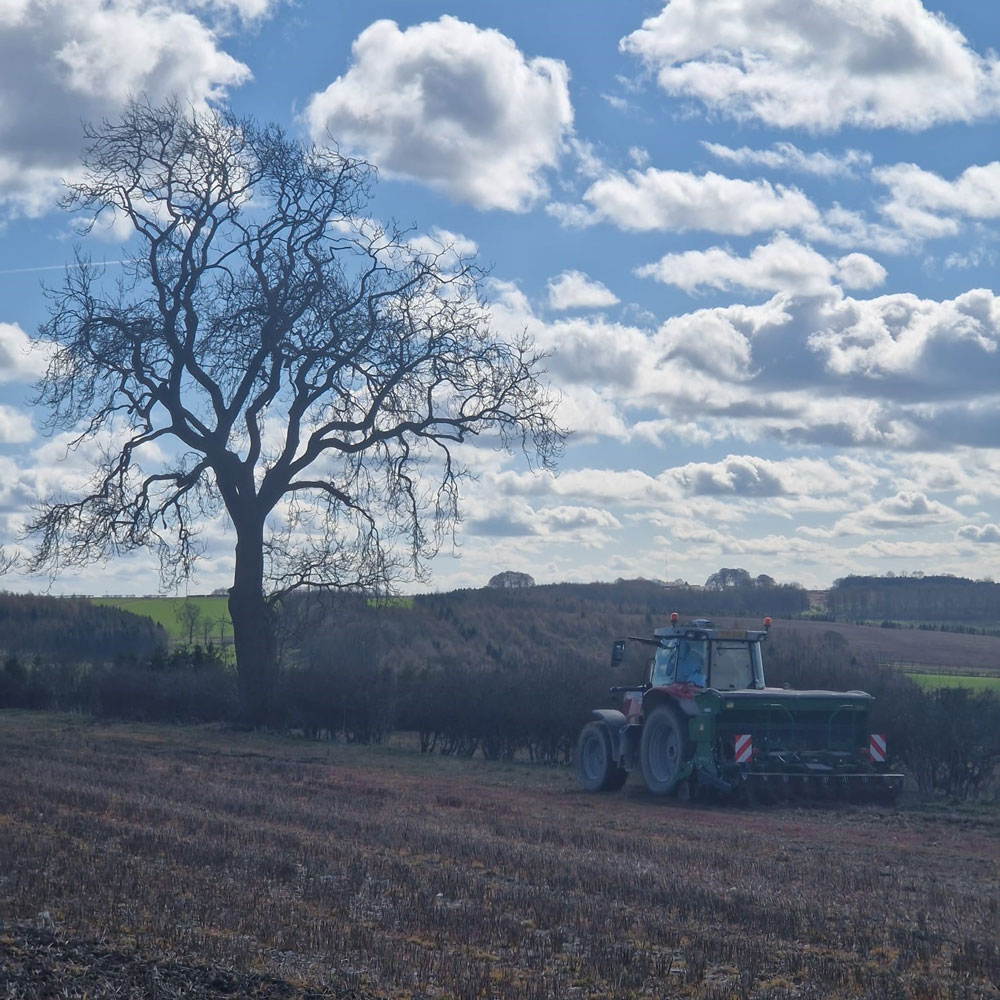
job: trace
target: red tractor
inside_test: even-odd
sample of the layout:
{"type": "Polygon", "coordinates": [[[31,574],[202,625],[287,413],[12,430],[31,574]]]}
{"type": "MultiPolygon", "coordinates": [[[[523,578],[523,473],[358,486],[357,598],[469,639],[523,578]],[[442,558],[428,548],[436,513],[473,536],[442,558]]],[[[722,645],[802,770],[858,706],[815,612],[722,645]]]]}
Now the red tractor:
{"type": "Polygon", "coordinates": [[[630,772],[638,768],[649,791],[656,796],[707,792],[779,798],[794,795],[835,796],[892,801],[902,787],[903,775],[889,771],[884,736],[869,732],[868,717],[874,698],[865,692],[798,691],[766,687],[761,650],[772,621],[765,618],[763,630],[719,629],[703,618],[682,625],[675,612],[668,627],[656,629],[651,638],[631,637],[614,642],[611,662],[621,664],[629,644],[640,643],[649,651],[647,674],[641,683],[611,689],[622,696],[622,709],[598,709],[579,737],[576,755],[577,776],[582,787],[591,792],[621,788],[630,772]]]}

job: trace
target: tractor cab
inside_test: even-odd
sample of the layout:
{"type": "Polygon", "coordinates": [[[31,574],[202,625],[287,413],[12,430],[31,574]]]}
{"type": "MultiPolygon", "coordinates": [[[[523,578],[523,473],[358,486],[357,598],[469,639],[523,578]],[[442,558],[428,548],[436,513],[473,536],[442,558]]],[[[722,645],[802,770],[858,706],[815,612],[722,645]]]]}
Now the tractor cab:
{"type": "Polygon", "coordinates": [[[719,629],[708,619],[697,619],[682,625],[677,614],[672,613],[670,626],[655,630],[653,638],[633,637],[615,642],[611,659],[614,665],[624,661],[627,643],[640,643],[652,648],[647,665],[648,672],[643,686],[646,690],[668,689],[681,696],[693,697],[694,689],[714,689],[718,691],[759,690],[765,687],[761,647],[771,623],[769,618],[764,620],[765,630],[719,629]]]}

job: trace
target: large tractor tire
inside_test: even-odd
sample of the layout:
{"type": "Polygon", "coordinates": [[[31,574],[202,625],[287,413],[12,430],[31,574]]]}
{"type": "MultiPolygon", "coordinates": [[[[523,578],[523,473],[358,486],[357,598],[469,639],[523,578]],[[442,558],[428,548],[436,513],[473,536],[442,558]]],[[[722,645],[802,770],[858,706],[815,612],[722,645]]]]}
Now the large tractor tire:
{"type": "Polygon", "coordinates": [[[606,727],[598,722],[591,722],[581,731],[576,750],[576,771],[579,782],[583,789],[589,792],[594,792],[621,789],[627,778],[627,772],[615,763],[612,752],[610,737],[606,727]]]}
{"type": "Polygon", "coordinates": [[[643,780],[652,795],[669,795],[676,791],[681,768],[691,755],[690,742],[688,738],[686,721],[676,709],[668,705],[661,705],[650,712],[643,725],[640,748],[640,763],[643,780]]]}

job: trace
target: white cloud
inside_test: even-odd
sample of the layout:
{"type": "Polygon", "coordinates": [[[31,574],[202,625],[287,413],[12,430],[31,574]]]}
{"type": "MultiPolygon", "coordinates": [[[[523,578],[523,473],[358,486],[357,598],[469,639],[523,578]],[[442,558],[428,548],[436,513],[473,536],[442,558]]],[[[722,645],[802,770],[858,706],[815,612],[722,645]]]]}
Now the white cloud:
{"type": "Polygon", "coordinates": [[[835,275],[838,281],[844,288],[861,289],[871,289],[883,283],[887,275],[885,268],[866,254],[854,252],[841,258],[836,263],[835,275]]]}
{"type": "Polygon", "coordinates": [[[823,357],[827,370],[835,375],[859,377],[879,383],[882,394],[892,392],[892,379],[920,382],[934,399],[939,390],[965,386],[967,396],[985,384],[993,384],[1000,373],[1000,301],[990,290],[975,289],[946,301],[926,300],[905,292],[866,300],[847,299],[830,309],[825,328],[810,335],[809,347],[823,357]]]}
{"type": "Polygon", "coordinates": [[[588,385],[573,383],[561,386],[557,417],[559,425],[572,431],[574,441],[602,438],[627,442],[633,432],[619,401],[603,387],[594,388],[588,385]]]}
{"type": "Polygon", "coordinates": [[[956,532],[956,537],[978,544],[1000,544],[1000,524],[990,523],[982,526],[963,525],[956,532]]]}
{"type": "Polygon", "coordinates": [[[506,470],[492,477],[489,484],[500,497],[557,497],[574,498],[578,503],[605,508],[612,505],[629,506],[657,505],[681,498],[681,491],[676,482],[666,476],[654,477],[638,469],[618,470],[602,468],[580,467],[566,469],[556,476],[546,473],[538,475],[511,470],[506,470]]]}
{"type": "Polygon", "coordinates": [[[649,163],[650,159],[650,155],[648,151],[641,147],[633,146],[628,149],[629,157],[638,169],[644,169],[649,163]]]}
{"type": "Polygon", "coordinates": [[[34,344],[18,324],[0,323],[0,381],[32,381],[43,372],[47,361],[47,353],[41,345],[34,344]]]}
{"type": "Polygon", "coordinates": [[[649,333],[633,326],[610,322],[600,317],[581,317],[563,318],[551,323],[545,323],[533,313],[525,296],[514,284],[494,282],[492,286],[491,309],[494,322],[501,332],[511,336],[527,331],[540,349],[555,352],[545,364],[565,392],[570,386],[579,384],[601,388],[610,387],[615,391],[635,385],[638,374],[649,364],[654,349],[649,333]]]}
{"type": "Polygon", "coordinates": [[[849,488],[844,473],[824,461],[809,459],[793,459],[782,461],[767,460],[753,456],[728,455],[723,461],[694,463],[669,470],[688,494],[696,495],[733,495],[742,497],[761,498],[810,496],[815,493],[841,493],[849,488]]]}
{"type": "Polygon", "coordinates": [[[745,146],[736,149],[717,143],[702,141],[702,146],[716,158],[738,165],[764,166],[770,169],[783,169],[811,174],[826,178],[847,177],[856,177],[860,171],[868,169],[872,162],[871,154],[851,148],[838,154],[821,151],[807,153],[790,142],[775,143],[770,149],[755,149],[745,146]]]}
{"type": "Polygon", "coordinates": [[[938,501],[928,498],[923,492],[909,491],[899,491],[895,495],[885,497],[854,512],[839,520],[835,528],[842,534],[861,534],[877,531],[904,529],[909,530],[950,523],[958,519],[957,512],[938,501]]]}
{"type": "Polygon", "coordinates": [[[996,256],[993,251],[982,248],[976,248],[963,252],[951,252],[945,258],[943,263],[946,270],[975,268],[986,265],[991,267],[995,266],[996,256]]]}
{"type": "Polygon", "coordinates": [[[435,227],[427,234],[421,235],[409,240],[409,246],[416,253],[436,258],[440,267],[458,266],[476,256],[479,250],[476,242],[460,234],[435,227]]]}
{"type": "Polygon", "coordinates": [[[259,21],[272,14],[274,7],[283,0],[187,0],[188,6],[196,10],[204,10],[225,15],[234,15],[243,21],[250,22],[259,21]]]}
{"type": "Polygon", "coordinates": [[[74,173],[81,146],[81,123],[115,115],[129,95],[146,93],[154,102],[173,95],[198,107],[249,79],[249,68],[219,48],[217,33],[178,3],[169,4],[143,0],[25,0],[14,7],[5,6],[6,21],[0,34],[0,131],[0,201],[11,211],[36,215],[51,207],[61,179],[74,173]]]}
{"type": "Polygon", "coordinates": [[[510,539],[529,539],[536,543],[561,543],[597,547],[609,541],[614,531],[621,528],[619,520],[606,510],[584,505],[562,505],[534,508],[526,503],[497,505],[496,501],[473,497],[467,506],[473,508],[468,512],[464,524],[471,534],[510,539]]]}
{"type": "Polygon", "coordinates": [[[740,235],[766,230],[794,228],[819,221],[819,212],[807,196],[797,189],[771,183],[762,179],[751,181],[729,178],[711,171],[701,175],[687,172],[649,168],[644,171],[632,170],[627,174],[611,173],[592,184],[582,196],[591,208],[574,214],[573,207],[553,207],[553,214],[562,215],[566,222],[588,223],[607,220],[622,229],[630,231],[669,230],[673,231],[700,230],[740,235]]]}
{"type": "Polygon", "coordinates": [[[958,234],[962,218],[979,220],[1000,218],[1000,162],[994,161],[986,165],[969,167],[952,182],[911,163],[902,163],[876,169],[872,174],[874,179],[890,189],[889,196],[879,207],[881,212],[907,234],[919,239],[941,238],[958,234]]]}
{"type": "Polygon", "coordinates": [[[657,74],[659,85],[671,95],[694,98],[737,119],[756,119],[778,127],[826,131],[846,127],[923,129],[942,122],[967,121],[996,113],[998,106],[998,61],[992,53],[984,58],[971,49],[963,35],[940,15],[928,11],[916,0],[816,0],[806,5],[797,0],[673,0],[620,43],[622,50],[636,55],[657,74]]]}
{"type": "Polygon", "coordinates": [[[427,183],[477,207],[523,211],[547,191],[542,171],[557,164],[573,122],[566,65],[558,60],[539,57],[527,60],[511,39],[495,30],[484,30],[449,15],[402,30],[392,20],[376,20],[353,42],[351,67],[323,91],[312,96],[304,115],[314,140],[323,141],[328,136],[375,162],[388,176],[406,177],[427,183]]]}
{"type": "Polygon", "coordinates": [[[545,210],[567,227],[585,228],[605,221],[631,232],[700,230],[742,236],[758,232],[798,230],[808,239],[854,249],[863,247],[895,253],[911,249],[926,234],[901,230],[899,226],[874,222],[858,211],[845,208],[836,202],[823,211],[798,187],[774,184],[765,179],[744,180],[709,171],[701,175],[688,171],[650,169],[628,171],[627,175],[612,170],[591,184],[583,194],[583,204],[550,203],[545,210]]]}
{"type": "Polygon", "coordinates": [[[0,443],[8,445],[15,444],[23,444],[32,440],[35,436],[35,430],[29,415],[22,410],[0,403],[0,443]]]}
{"type": "MultiPolygon", "coordinates": [[[[500,334],[514,336],[526,330],[542,350],[553,353],[545,363],[561,396],[559,415],[563,425],[588,439],[602,438],[661,447],[676,443],[705,446],[719,441],[734,449],[772,440],[789,449],[805,445],[945,453],[957,447],[992,448],[1000,420],[1000,299],[987,289],[975,289],[943,302],[902,292],[867,298],[851,297],[836,279],[858,286],[883,278],[880,264],[860,254],[833,261],[789,240],[786,259],[780,252],[769,262],[770,244],[744,259],[720,250],[669,257],[664,265],[675,283],[696,288],[712,282],[729,287],[788,286],[760,304],[735,303],[678,314],[655,326],[612,322],[598,314],[543,321],[516,285],[493,282],[492,319],[500,334]]],[[[973,492],[976,486],[965,482],[955,489],[973,492]]]]}
{"type": "Polygon", "coordinates": [[[604,284],[591,278],[586,274],[577,270],[568,270],[547,282],[550,309],[563,310],[576,308],[597,309],[617,304],[620,300],[604,284]]]}
{"type": "MultiPolygon", "coordinates": [[[[791,318],[784,308],[785,298],[776,295],[772,300],[759,306],[737,305],[700,310],[671,318],[663,323],[657,335],[657,343],[664,361],[683,361],[686,369],[683,380],[684,387],[691,390],[691,399],[716,400],[723,405],[733,397],[718,384],[710,385],[715,380],[739,383],[749,379],[752,369],[752,346],[755,335],[766,327],[781,327],[791,318]]],[[[702,402],[701,413],[711,412],[711,407],[702,402]]]]}
{"type": "Polygon", "coordinates": [[[885,278],[885,270],[868,256],[858,253],[834,263],[818,252],[779,232],[770,242],[756,247],[748,257],[740,257],[718,246],[705,251],[688,251],[666,255],[657,262],[637,268],[635,274],[679,287],[689,292],[702,288],[730,289],[736,287],[762,291],[780,291],[801,295],[828,293],[835,276],[849,287],[869,287],[885,278]]]}

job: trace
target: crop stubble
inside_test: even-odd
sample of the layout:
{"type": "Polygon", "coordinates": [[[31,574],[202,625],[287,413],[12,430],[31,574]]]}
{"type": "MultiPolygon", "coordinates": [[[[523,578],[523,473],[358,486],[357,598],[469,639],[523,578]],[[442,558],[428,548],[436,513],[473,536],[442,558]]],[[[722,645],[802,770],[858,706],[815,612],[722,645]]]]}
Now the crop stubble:
{"type": "Polygon", "coordinates": [[[344,995],[411,997],[994,997],[1000,995],[1000,903],[996,812],[961,816],[921,810],[774,807],[755,811],[654,801],[630,784],[622,794],[595,797],[578,793],[565,770],[423,757],[408,750],[309,744],[206,729],[98,726],[45,717],[0,713],[0,915],[9,942],[14,931],[42,918],[63,939],[96,941],[154,961],[196,962],[344,995]]]}

